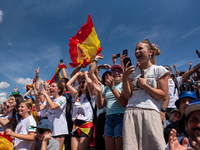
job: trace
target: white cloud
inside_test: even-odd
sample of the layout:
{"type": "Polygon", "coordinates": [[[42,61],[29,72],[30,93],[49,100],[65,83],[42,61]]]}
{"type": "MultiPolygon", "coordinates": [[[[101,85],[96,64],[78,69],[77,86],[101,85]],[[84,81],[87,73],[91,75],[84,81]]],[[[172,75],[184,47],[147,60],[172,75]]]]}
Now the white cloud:
{"type": "Polygon", "coordinates": [[[200,29],[200,27],[199,27],[195,29],[182,36],[181,38],[184,38],[189,36],[194,33],[198,30],[200,29]]]}
{"type": "Polygon", "coordinates": [[[0,92],[0,102],[1,104],[7,100],[6,96],[8,95],[4,92],[0,92]]]}
{"type": "Polygon", "coordinates": [[[5,89],[11,86],[10,85],[10,84],[6,82],[0,82],[0,89],[5,89]]]}
{"type": "Polygon", "coordinates": [[[3,12],[4,11],[0,10],[0,23],[2,23],[3,19],[3,12]]]}
{"type": "Polygon", "coordinates": [[[21,84],[25,84],[23,85],[30,84],[31,84],[33,80],[34,79],[27,78],[23,78],[19,77],[21,78],[15,79],[16,83],[21,84]]]}

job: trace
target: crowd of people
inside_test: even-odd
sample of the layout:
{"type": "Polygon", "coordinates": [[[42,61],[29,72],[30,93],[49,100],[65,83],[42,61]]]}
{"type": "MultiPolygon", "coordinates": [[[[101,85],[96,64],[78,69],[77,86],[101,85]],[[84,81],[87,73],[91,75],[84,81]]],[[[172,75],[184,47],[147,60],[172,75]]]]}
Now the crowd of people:
{"type": "MultiPolygon", "coordinates": [[[[64,68],[60,68],[63,74],[63,78],[48,84],[45,82],[39,84],[39,68],[35,70],[36,72],[34,83],[32,83],[26,94],[22,96],[16,87],[2,107],[0,121],[1,126],[0,133],[4,133],[12,138],[15,150],[37,150],[41,149],[56,150],[88,150],[92,148],[91,145],[97,150],[161,150],[168,149],[173,150],[200,149],[200,91],[199,87],[200,83],[200,63],[193,67],[190,61],[189,71],[178,71],[174,64],[175,73],[173,74],[171,67],[166,65],[162,66],[156,65],[156,58],[161,52],[157,45],[151,43],[146,39],[136,44],[135,53],[135,57],[137,61],[136,67],[132,65],[130,59],[125,51],[120,57],[121,64],[116,64],[117,54],[112,55],[113,65],[106,64],[98,65],[99,59],[105,59],[102,54],[95,55],[90,63],[89,70],[85,70],[80,66],[74,69],[69,78],[64,68]],[[105,70],[101,78],[99,72],[101,69],[105,70]]],[[[61,61],[57,66],[64,65],[61,61]]]]}

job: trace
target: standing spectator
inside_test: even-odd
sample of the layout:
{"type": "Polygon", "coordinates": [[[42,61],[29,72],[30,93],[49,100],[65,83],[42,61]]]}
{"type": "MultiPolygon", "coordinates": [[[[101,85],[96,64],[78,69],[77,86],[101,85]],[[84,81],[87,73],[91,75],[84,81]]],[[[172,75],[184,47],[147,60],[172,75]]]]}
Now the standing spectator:
{"type": "Polygon", "coordinates": [[[38,111],[40,111],[46,108],[47,108],[48,114],[48,119],[53,123],[54,127],[52,134],[53,137],[58,141],[60,145],[59,150],[61,150],[62,147],[66,136],[68,134],[68,130],[66,118],[65,113],[66,115],[66,99],[63,95],[62,97],[63,89],[63,87],[61,83],[59,82],[53,82],[51,85],[50,89],[51,97],[46,93],[45,89],[39,91],[39,95],[40,93],[46,97],[46,102],[40,105],[39,106],[39,102],[36,98],[36,103],[35,103],[37,112],[38,111]]]}
{"type": "Polygon", "coordinates": [[[11,107],[13,107],[13,110],[12,111],[8,117],[4,119],[0,118],[0,124],[3,126],[9,123],[10,121],[12,125],[12,129],[14,132],[16,127],[18,123],[18,122],[21,118],[21,117],[18,113],[17,114],[20,103],[24,100],[23,99],[22,95],[17,94],[15,95],[11,95],[9,98],[8,102],[9,102],[11,107]]]}
{"type": "MultiPolygon", "coordinates": [[[[8,101],[6,101],[5,104],[5,114],[1,114],[4,115],[0,117],[3,119],[8,118],[13,109],[10,105],[8,101]]],[[[12,125],[10,121],[9,123],[1,127],[0,130],[1,132],[5,132],[7,128],[8,130],[8,128],[12,129],[12,125]]]]}
{"type": "Polygon", "coordinates": [[[125,66],[125,69],[123,77],[123,93],[126,98],[128,98],[128,103],[126,107],[126,110],[124,114],[123,131],[123,146],[125,150],[130,150],[134,149],[135,150],[140,149],[147,150],[152,149],[163,150],[165,147],[163,132],[160,115],[159,113],[161,105],[161,101],[166,101],[168,93],[167,71],[164,67],[160,66],[153,65],[150,59],[160,51],[157,47],[152,45],[149,40],[145,40],[140,42],[136,45],[135,54],[137,61],[140,65],[134,69],[133,66],[128,67],[128,62],[125,66]],[[144,72],[144,77],[140,76],[142,71],[144,72]]]}
{"type": "Polygon", "coordinates": [[[94,87],[96,88],[97,92],[97,98],[96,100],[98,109],[102,109],[105,105],[106,107],[106,119],[104,135],[106,149],[113,150],[122,150],[123,143],[122,140],[122,133],[123,119],[126,103],[127,105],[127,99],[122,96],[121,94],[122,88],[122,84],[123,68],[118,64],[114,64],[111,68],[111,75],[107,74],[105,78],[105,84],[108,85],[104,87],[96,81],[94,81],[94,87]]]}
{"type": "Polygon", "coordinates": [[[15,138],[14,147],[14,149],[19,150],[29,150],[31,146],[34,139],[35,133],[35,128],[32,127],[37,125],[32,115],[31,116],[32,104],[30,101],[22,101],[19,106],[19,110],[18,108],[19,113],[22,117],[18,123],[14,133],[11,129],[6,129],[6,135],[8,135],[12,137],[10,138],[15,138]]]}
{"type": "Polygon", "coordinates": [[[86,71],[84,72],[77,72],[67,83],[67,87],[70,92],[71,93],[73,98],[72,103],[73,104],[72,117],[73,125],[71,143],[71,149],[74,150],[85,150],[89,149],[90,141],[90,137],[92,136],[93,132],[92,128],[93,126],[93,119],[94,113],[93,115],[93,110],[95,107],[95,102],[96,96],[94,88],[92,84],[92,80],[88,77],[88,72],[86,71]],[[75,81],[78,76],[78,83],[79,81],[78,89],[75,89],[72,85],[75,81]]]}

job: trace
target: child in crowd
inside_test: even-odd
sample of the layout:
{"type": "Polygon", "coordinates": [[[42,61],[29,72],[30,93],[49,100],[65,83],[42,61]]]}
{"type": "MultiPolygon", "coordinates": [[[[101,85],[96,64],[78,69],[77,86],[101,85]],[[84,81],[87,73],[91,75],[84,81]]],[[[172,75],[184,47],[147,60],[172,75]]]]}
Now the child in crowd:
{"type": "Polygon", "coordinates": [[[37,134],[34,139],[34,141],[32,145],[30,150],[39,150],[43,149],[50,150],[59,150],[59,142],[51,136],[51,134],[53,130],[53,124],[50,120],[46,119],[41,119],[43,120],[40,120],[36,128],[37,128],[37,134]]]}
{"type": "Polygon", "coordinates": [[[166,121],[167,126],[168,125],[173,122],[175,122],[181,119],[181,111],[175,108],[173,109],[172,110],[169,115],[169,120],[166,121]]]}
{"type": "Polygon", "coordinates": [[[35,129],[31,126],[36,126],[36,123],[32,115],[31,116],[32,104],[30,101],[22,101],[19,106],[18,111],[19,115],[23,116],[22,117],[19,121],[16,127],[15,132],[14,132],[10,129],[6,129],[6,135],[8,135],[15,139],[14,145],[14,149],[19,150],[29,150],[32,144],[32,142],[34,139],[35,133],[35,129]]]}

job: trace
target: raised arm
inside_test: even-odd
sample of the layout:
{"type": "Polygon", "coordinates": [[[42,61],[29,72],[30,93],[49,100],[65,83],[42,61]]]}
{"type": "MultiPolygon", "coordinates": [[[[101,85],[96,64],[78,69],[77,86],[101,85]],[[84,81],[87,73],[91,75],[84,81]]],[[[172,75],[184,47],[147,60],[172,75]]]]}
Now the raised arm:
{"type": "Polygon", "coordinates": [[[85,78],[87,83],[87,87],[89,92],[91,96],[95,96],[96,95],[94,86],[93,85],[92,81],[88,76],[88,72],[86,71],[83,73],[85,74],[85,78]]]}
{"type": "Polygon", "coordinates": [[[70,92],[70,95],[71,93],[74,98],[77,94],[78,92],[74,87],[73,89],[72,84],[76,81],[77,77],[81,74],[81,72],[77,72],[67,83],[66,86],[67,84],[67,88],[70,92]]]}
{"type": "MultiPolygon", "coordinates": [[[[63,76],[63,78],[69,79],[69,78],[65,69],[66,68],[61,68],[63,76]]],[[[61,62],[57,65],[59,66],[65,64],[61,62]]]]}
{"type": "Polygon", "coordinates": [[[97,92],[96,99],[96,104],[98,109],[100,109],[104,108],[104,107],[106,104],[105,95],[102,94],[103,88],[103,86],[101,85],[102,84],[97,81],[93,81],[93,84],[97,92]]]}
{"type": "Polygon", "coordinates": [[[134,66],[132,66],[128,67],[129,62],[128,62],[125,67],[122,80],[123,84],[123,89],[122,94],[123,94],[125,98],[129,99],[130,98],[132,94],[131,85],[131,78],[130,80],[129,76],[134,73],[134,66]]]}
{"type": "Polygon", "coordinates": [[[182,83],[186,82],[188,78],[200,68],[200,63],[195,66],[193,68],[182,75],[182,83]]]}
{"type": "Polygon", "coordinates": [[[41,67],[38,67],[38,69],[35,69],[36,75],[35,77],[36,81],[35,80],[36,89],[39,89],[39,82],[38,84],[39,76],[39,68],[41,67]]]}

